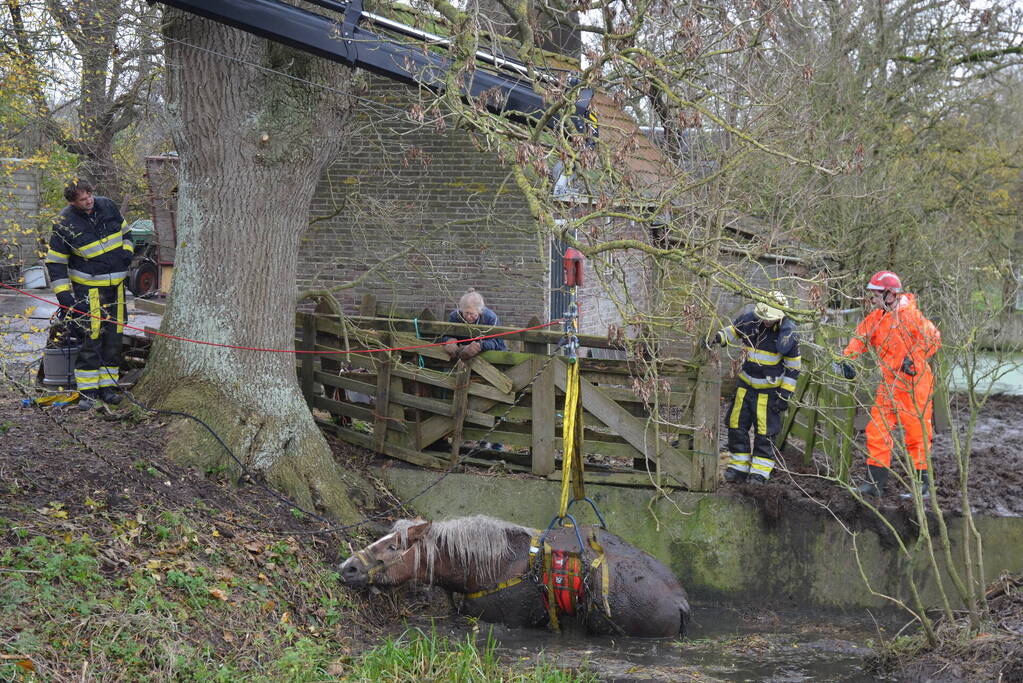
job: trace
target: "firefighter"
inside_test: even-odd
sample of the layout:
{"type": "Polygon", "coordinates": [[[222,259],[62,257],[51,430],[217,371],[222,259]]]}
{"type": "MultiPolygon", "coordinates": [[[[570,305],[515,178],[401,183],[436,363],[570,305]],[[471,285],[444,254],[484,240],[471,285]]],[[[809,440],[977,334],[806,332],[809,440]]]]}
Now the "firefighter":
{"type": "MultiPolygon", "coordinates": [[[[901,279],[892,271],[880,271],[870,278],[867,288],[868,303],[874,308],[856,328],[854,335],[844,351],[845,358],[856,358],[872,348],[876,353],[882,376],[866,430],[868,481],[858,488],[860,494],[881,497],[890,472],[891,453],[894,443],[893,430],[898,424],[904,431],[906,448],[911,458],[916,475],[922,479],[922,496],[928,496],[927,457],[932,439],[933,389],[933,376],[927,360],[941,347],[940,331],[918,310],[914,295],[903,292],[901,279]]],[[[855,370],[844,361],[840,367],[847,379],[855,378],[855,370]]]]}
{"type": "Polygon", "coordinates": [[[64,195],[69,204],[61,212],[51,234],[46,261],[53,291],[62,306],[77,309],[67,317],[78,331],[81,347],[76,360],[75,375],[77,388],[81,395],[79,406],[83,410],[92,408],[98,400],[116,405],[122,398],[117,390],[125,309],[125,280],[133,254],[132,241],[124,234],[125,222],[116,204],[111,199],[93,195],[93,187],[86,181],[74,181],[65,186],[64,195]]]}
{"type": "MultiPolygon", "coordinates": [[[[707,339],[707,346],[724,345],[743,346],[745,357],[732,406],[725,416],[728,432],[729,463],[724,473],[725,482],[734,483],[762,484],[768,481],[774,466],[774,438],[780,430],[782,416],[795,389],[801,366],[798,334],[793,323],[779,308],[760,301],[751,311],[741,315],[729,326],[707,339]],[[749,432],[754,427],[753,446],[751,450],[749,432]]],[[[782,307],[789,305],[784,295],[776,291],[769,293],[769,298],[782,307]]]]}

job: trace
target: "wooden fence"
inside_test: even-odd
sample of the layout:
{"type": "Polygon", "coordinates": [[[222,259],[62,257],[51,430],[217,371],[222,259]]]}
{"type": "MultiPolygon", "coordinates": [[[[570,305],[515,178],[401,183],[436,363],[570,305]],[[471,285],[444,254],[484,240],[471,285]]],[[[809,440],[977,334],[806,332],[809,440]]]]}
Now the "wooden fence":
{"type": "MultiPolygon", "coordinates": [[[[379,317],[372,302],[364,306],[365,315],[345,318],[319,313],[298,313],[298,349],[322,352],[298,355],[298,373],[303,392],[321,426],[346,441],[423,467],[448,468],[457,460],[559,478],[562,419],[567,364],[555,347],[562,333],[548,330],[522,331],[504,338],[523,351],[485,352],[468,361],[451,361],[440,346],[400,352],[338,353],[429,344],[446,334],[464,336],[510,331],[516,328],[486,328],[437,321],[427,310],[414,318],[379,317]],[[503,450],[479,447],[480,441],[501,444],[503,450]]],[[[631,485],[660,485],[711,491],[717,484],[720,381],[715,369],[683,361],[652,363],[614,359],[580,358],[585,480],[631,485]]],[[[613,349],[607,338],[580,336],[583,349],[613,349]]]]}

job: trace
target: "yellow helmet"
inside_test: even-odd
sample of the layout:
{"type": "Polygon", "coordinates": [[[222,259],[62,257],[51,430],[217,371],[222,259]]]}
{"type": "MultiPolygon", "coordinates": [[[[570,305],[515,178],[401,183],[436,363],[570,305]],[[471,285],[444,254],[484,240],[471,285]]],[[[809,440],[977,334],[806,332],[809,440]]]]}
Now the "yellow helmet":
{"type": "MultiPolygon", "coordinates": [[[[758,302],[754,308],[754,314],[762,321],[771,323],[779,321],[784,318],[785,312],[764,302],[758,302]]],[[[784,307],[788,306],[787,298],[779,291],[770,291],[767,296],[775,301],[779,304],[784,307]]]]}

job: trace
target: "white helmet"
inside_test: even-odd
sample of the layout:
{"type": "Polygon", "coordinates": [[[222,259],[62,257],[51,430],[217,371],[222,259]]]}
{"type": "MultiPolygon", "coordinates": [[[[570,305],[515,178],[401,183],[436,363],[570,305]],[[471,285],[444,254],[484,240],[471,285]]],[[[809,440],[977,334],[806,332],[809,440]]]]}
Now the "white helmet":
{"type": "MultiPolygon", "coordinates": [[[[765,322],[771,323],[779,321],[783,319],[785,315],[784,311],[763,302],[758,302],[754,308],[754,313],[756,317],[765,322]]],[[[787,298],[779,291],[772,291],[768,293],[767,297],[774,300],[783,307],[787,307],[788,303],[787,298]]]]}

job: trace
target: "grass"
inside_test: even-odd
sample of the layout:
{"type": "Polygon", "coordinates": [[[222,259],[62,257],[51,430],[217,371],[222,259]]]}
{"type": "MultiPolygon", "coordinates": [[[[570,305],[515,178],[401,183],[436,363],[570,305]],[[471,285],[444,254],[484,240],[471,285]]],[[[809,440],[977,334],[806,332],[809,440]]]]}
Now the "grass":
{"type": "Polygon", "coordinates": [[[499,661],[492,639],[478,649],[471,639],[458,643],[414,630],[379,644],[379,630],[368,625],[355,596],[339,584],[337,574],[314,547],[295,539],[241,531],[227,538],[187,510],[173,512],[144,506],[113,512],[100,505],[65,505],[55,501],[38,508],[1,508],[0,527],[0,681],[207,681],[300,682],[330,680],[373,681],[577,681],[593,679],[545,665],[515,670],[499,661]]]}
{"type": "Polygon", "coordinates": [[[453,642],[434,633],[428,634],[414,628],[365,653],[358,658],[352,670],[345,674],[345,680],[364,682],[391,681],[430,681],[544,683],[559,683],[573,681],[596,681],[595,677],[588,674],[563,671],[546,664],[524,671],[517,672],[508,670],[502,665],[496,654],[496,644],[489,633],[481,651],[469,635],[464,641],[453,642]]]}

